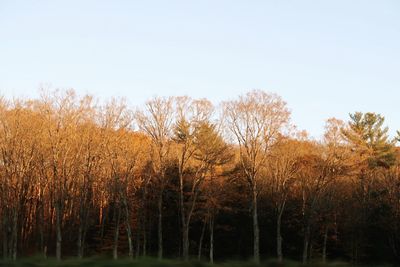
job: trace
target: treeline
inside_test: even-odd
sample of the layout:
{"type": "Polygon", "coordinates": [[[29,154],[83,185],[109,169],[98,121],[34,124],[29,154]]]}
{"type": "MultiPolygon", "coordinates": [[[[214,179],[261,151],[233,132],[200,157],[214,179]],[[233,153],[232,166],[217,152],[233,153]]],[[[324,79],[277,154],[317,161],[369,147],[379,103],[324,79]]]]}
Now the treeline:
{"type": "Polygon", "coordinates": [[[78,96],[72,91],[43,92],[38,99],[0,99],[0,233],[3,258],[9,259],[36,254],[61,258],[109,254],[115,258],[149,256],[179,258],[220,259],[253,257],[256,262],[265,257],[288,258],[302,261],[340,259],[356,263],[364,261],[398,261],[400,256],[400,159],[395,139],[389,139],[383,116],[373,113],[355,113],[345,122],[332,118],[327,121],[323,140],[312,140],[303,132],[298,131],[290,124],[290,112],[280,96],[256,90],[215,106],[208,100],[185,97],[155,97],[136,109],[128,107],[124,101],[115,99],[103,104],[91,96],[78,96]]]}

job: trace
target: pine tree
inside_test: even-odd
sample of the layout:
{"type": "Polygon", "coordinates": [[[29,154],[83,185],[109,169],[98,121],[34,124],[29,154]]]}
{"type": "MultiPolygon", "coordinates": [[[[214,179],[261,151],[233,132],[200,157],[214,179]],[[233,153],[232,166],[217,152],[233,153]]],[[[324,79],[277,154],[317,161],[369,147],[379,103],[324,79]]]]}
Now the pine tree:
{"type": "Polygon", "coordinates": [[[357,152],[367,163],[369,168],[382,167],[388,168],[395,163],[394,140],[390,140],[388,134],[388,127],[383,127],[385,118],[379,114],[367,112],[369,113],[366,113],[357,112],[349,115],[351,119],[348,124],[348,129],[343,130],[343,133],[348,142],[353,146],[353,151],[357,152]]]}

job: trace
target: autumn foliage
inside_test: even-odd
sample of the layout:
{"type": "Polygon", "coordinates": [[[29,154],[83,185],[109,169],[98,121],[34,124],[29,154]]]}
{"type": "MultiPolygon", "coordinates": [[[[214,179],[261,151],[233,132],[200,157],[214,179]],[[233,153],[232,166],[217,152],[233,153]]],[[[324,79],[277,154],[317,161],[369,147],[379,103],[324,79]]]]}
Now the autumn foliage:
{"type": "Polygon", "coordinates": [[[121,256],[131,258],[142,256],[209,259],[252,258],[256,263],[262,258],[276,257],[279,261],[288,258],[302,261],[336,259],[358,262],[369,260],[397,261],[400,257],[400,166],[396,140],[389,138],[383,116],[373,113],[353,113],[347,123],[333,118],[327,120],[325,136],[320,140],[313,140],[290,124],[290,114],[285,102],[277,95],[256,90],[214,106],[209,100],[184,97],[155,97],[139,107],[130,107],[122,100],[100,101],[91,96],[79,96],[72,91],[42,92],[38,99],[0,99],[0,238],[3,258],[10,259],[36,254],[59,259],[75,256],[109,255],[116,259],[121,256]]]}

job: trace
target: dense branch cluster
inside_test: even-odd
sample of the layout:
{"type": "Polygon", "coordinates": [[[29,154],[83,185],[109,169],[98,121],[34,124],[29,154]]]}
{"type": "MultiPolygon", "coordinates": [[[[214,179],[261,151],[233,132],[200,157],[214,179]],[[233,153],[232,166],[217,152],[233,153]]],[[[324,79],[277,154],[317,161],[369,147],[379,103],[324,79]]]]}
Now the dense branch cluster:
{"type": "Polygon", "coordinates": [[[45,257],[80,257],[107,254],[114,258],[148,256],[209,259],[244,258],[252,257],[256,261],[268,257],[300,259],[304,262],[314,259],[340,259],[358,262],[365,260],[398,260],[400,256],[400,159],[395,141],[389,138],[381,115],[373,113],[353,113],[347,123],[333,118],[328,120],[323,140],[313,140],[290,124],[290,113],[280,96],[256,90],[215,106],[208,100],[185,97],[155,97],[136,109],[128,107],[124,101],[113,100],[104,104],[89,96],[78,96],[72,91],[43,92],[39,99],[0,99],[0,237],[3,257],[15,259],[20,256],[39,254],[45,257]]]}

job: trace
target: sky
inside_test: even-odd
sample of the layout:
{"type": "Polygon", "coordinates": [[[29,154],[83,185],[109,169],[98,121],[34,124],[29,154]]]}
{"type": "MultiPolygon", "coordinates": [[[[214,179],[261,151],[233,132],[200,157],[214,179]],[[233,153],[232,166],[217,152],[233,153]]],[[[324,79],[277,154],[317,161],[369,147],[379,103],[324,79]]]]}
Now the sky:
{"type": "Polygon", "coordinates": [[[260,89],[280,95],[287,103],[292,113],[292,121],[300,129],[304,129],[317,138],[323,134],[325,120],[331,117],[347,120],[348,114],[356,111],[380,113],[385,116],[392,135],[400,126],[400,0],[272,0],[257,1],[247,0],[181,0],[147,0],[143,1],[113,0],[0,0],[0,94],[9,97],[38,97],[40,87],[53,88],[73,88],[80,94],[88,93],[105,100],[111,97],[125,97],[132,106],[140,105],[153,96],[165,96],[188,95],[195,98],[207,98],[215,103],[232,99],[253,89],[260,89]]]}

